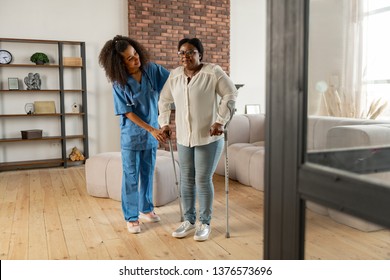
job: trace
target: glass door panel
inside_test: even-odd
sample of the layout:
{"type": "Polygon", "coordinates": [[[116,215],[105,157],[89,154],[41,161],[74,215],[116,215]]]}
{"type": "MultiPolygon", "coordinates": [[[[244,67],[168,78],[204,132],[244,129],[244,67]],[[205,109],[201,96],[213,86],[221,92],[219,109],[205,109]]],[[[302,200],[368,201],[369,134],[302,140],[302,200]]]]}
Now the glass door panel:
{"type": "Polygon", "coordinates": [[[390,23],[390,0],[357,0],[339,0],[335,1],[323,0],[316,0],[309,3],[308,38],[308,106],[307,137],[307,161],[357,174],[361,179],[390,185],[390,40],[385,36],[387,27],[390,23]]]}

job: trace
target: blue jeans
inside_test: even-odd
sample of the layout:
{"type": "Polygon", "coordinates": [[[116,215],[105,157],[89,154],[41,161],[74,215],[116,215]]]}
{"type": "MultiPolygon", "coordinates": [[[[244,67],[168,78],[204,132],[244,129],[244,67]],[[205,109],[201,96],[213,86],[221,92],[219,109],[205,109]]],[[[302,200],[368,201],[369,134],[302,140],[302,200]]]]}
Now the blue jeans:
{"type": "Polygon", "coordinates": [[[122,157],[122,164],[123,170],[121,199],[123,213],[126,221],[138,221],[139,212],[147,213],[153,211],[154,208],[153,203],[153,179],[156,157],[156,148],[146,150],[128,150],[122,149],[121,153],[122,157]]]}
{"type": "Polygon", "coordinates": [[[214,173],[222,152],[224,144],[223,139],[219,140],[206,145],[192,147],[188,147],[178,144],[178,151],[180,166],[180,177],[182,201],[183,205],[184,219],[192,223],[196,223],[196,211],[195,207],[196,201],[196,197],[198,194],[199,206],[199,219],[201,223],[210,224],[213,209],[214,187],[212,180],[212,177],[214,173]]]}

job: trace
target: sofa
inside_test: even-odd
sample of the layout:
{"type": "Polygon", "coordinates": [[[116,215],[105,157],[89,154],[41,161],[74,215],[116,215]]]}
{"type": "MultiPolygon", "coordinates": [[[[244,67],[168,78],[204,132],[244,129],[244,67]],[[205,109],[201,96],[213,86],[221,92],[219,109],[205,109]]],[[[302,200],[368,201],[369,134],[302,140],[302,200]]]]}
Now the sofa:
{"type": "MultiPolygon", "coordinates": [[[[122,173],[122,169],[121,152],[107,152],[92,156],[86,160],[85,168],[86,184],[88,194],[95,197],[106,198],[110,198],[114,200],[121,201],[122,173]]],[[[178,194],[175,175],[172,158],[170,152],[163,150],[157,150],[157,154],[153,180],[153,204],[156,206],[162,206],[175,200],[178,198],[178,194]]],[[[179,181],[180,171],[178,162],[177,153],[174,154],[176,174],[179,181]]]]}
{"type": "MultiPolygon", "coordinates": [[[[264,162],[265,118],[265,114],[244,114],[240,115],[234,115],[228,127],[228,154],[229,178],[237,181],[243,184],[259,190],[264,190],[264,162]]],[[[223,153],[218,163],[215,173],[219,175],[225,175],[225,153],[223,153]]]]}
{"type": "MultiPolygon", "coordinates": [[[[265,115],[261,114],[245,114],[234,116],[228,128],[228,154],[229,178],[256,189],[262,191],[264,190],[264,163],[265,115]]],[[[333,149],[352,147],[377,146],[384,145],[390,143],[390,122],[362,119],[358,119],[324,116],[309,116],[307,131],[308,135],[307,142],[307,147],[308,151],[321,151],[333,149]]],[[[358,229],[364,231],[372,231],[381,229],[382,227],[349,215],[312,202],[307,202],[307,206],[310,210],[323,215],[327,215],[334,220],[338,222],[358,229]]],[[[217,166],[216,174],[225,175],[225,156],[223,154],[217,166]]]]}

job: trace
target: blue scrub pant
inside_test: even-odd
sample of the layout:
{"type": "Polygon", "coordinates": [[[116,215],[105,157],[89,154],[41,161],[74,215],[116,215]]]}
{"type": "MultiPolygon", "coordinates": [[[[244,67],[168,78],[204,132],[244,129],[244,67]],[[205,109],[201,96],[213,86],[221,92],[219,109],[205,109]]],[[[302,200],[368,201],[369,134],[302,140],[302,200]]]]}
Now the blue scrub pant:
{"type": "Polygon", "coordinates": [[[154,210],[153,201],[153,179],[156,157],[156,148],[146,150],[128,150],[122,149],[121,153],[122,157],[123,176],[122,177],[122,190],[121,195],[123,215],[126,221],[138,221],[139,212],[148,213],[154,210]]]}
{"type": "Polygon", "coordinates": [[[191,147],[177,145],[180,165],[180,177],[182,201],[183,205],[184,219],[192,223],[196,223],[196,211],[195,207],[196,201],[196,196],[198,193],[199,205],[199,219],[202,224],[210,224],[213,209],[214,187],[212,180],[212,178],[221,155],[224,144],[223,139],[221,139],[206,145],[191,147]]]}

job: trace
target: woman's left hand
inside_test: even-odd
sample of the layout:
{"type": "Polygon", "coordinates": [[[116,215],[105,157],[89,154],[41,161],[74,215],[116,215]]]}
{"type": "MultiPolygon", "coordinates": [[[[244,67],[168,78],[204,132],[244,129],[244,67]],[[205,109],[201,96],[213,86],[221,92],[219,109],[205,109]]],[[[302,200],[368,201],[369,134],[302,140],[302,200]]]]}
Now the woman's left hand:
{"type": "Polygon", "coordinates": [[[222,134],[224,130],[223,127],[223,125],[219,123],[216,122],[211,126],[210,131],[210,135],[213,136],[218,136],[222,134]]]}

